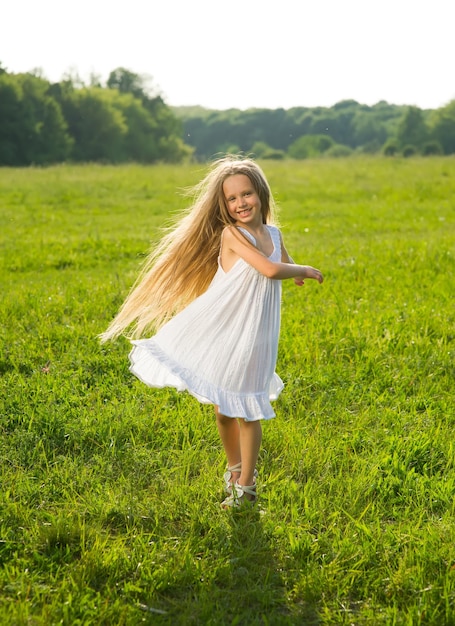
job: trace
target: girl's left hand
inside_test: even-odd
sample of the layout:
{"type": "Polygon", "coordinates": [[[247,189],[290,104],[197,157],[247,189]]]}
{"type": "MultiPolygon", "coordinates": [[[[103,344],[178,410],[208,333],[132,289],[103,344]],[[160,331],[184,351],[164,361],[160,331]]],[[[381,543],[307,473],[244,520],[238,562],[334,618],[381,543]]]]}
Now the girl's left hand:
{"type": "Polygon", "coordinates": [[[321,272],[317,269],[313,267],[309,266],[303,266],[305,270],[304,275],[295,277],[294,281],[296,285],[300,286],[304,285],[304,279],[308,279],[308,278],[317,280],[319,283],[323,283],[323,276],[321,272]]]}

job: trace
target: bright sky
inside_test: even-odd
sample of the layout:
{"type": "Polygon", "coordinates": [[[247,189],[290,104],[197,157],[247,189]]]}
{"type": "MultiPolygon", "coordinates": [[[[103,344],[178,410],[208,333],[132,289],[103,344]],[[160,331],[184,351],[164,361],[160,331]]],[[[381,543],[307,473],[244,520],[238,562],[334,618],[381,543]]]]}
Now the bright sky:
{"type": "Polygon", "coordinates": [[[261,107],[268,108],[303,106],[331,106],[340,100],[351,99],[370,105],[382,100],[395,104],[408,104],[426,108],[438,108],[455,98],[454,51],[455,3],[451,0],[230,0],[77,0],[16,0],[4,3],[1,14],[0,37],[0,61],[7,70],[15,73],[40,68],[49,80],[58,82],[67,71],[75,71],[87,82],[91,73],[99,75],[104,83],[112,70],[120,66],[139,74],[148,74],[168,105],[198,105],[216,109],[261,107]]]}

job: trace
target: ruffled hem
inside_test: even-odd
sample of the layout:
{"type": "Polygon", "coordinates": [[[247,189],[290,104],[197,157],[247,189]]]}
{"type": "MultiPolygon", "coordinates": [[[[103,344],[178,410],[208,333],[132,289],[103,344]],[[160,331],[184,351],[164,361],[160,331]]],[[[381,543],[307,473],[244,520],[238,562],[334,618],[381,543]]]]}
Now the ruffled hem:
{"type": "Polygon", "coordinates": [[[132,341],[134,346],[129,356],[130,362],[130,371],[148,386],[157,388],[172,387],[179,391],[187,391],[201,403],[217,405],[223,415],[234,418],[242,418],[248,421],[268,420],[274,418],[275,414],[270,402],[276,400],[284,387],[284,383],[279,376],[275,373],[270,383],[268,392],[241,394],[217,388],[212,384],[201,378],[194,372],[182,367],[160,349],[153,341],[153,339],[132,341]]]}

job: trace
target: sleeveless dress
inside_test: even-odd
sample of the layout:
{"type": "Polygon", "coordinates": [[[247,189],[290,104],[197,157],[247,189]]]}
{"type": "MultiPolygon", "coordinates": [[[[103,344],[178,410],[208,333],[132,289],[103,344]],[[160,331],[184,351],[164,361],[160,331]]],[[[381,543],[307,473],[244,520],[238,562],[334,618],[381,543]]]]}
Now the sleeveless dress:
{"type": "MultiPolygon", "coordinates": [[[[270,402],[276,400],[284,386],[280,377],[275,373],[280,325],[281,291],[281,280],[267,278],[241,258],[225,273],[218,259],[218,269],[207,290],[168,322],[151,338],[131,341],[134,346],[129,356],[131,364],[130,371],[150,387],[173,387],[179,391],[186,390],[201,402],[218,405],[220,412],[224,415],[252,421],[276,417],[270,402]]],[[[276,262],[282,261],[279,229],[267,224],[274,248],[269,260],[276,262]]],[[[254,237],[243,228],[238,228],[256,245],[254,237]]]]}

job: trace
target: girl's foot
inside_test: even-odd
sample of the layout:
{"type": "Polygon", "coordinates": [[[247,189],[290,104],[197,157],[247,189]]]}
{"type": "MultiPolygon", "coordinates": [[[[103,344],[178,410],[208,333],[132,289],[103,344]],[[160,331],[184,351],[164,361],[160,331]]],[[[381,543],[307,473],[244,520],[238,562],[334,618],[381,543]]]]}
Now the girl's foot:
{"type": "MultiPolygon", "coordinates": [[[[226,471],[223,476],[224,484],[224,490],[227,495],[232,495],[233,486],[239,478],[241,473],[242,464],[241,462],[231,467],[228,467],[226,471]]],[[[254,479],[258,478],[258,473],[257,469],[254,469],[254,479]]]]}
{"type": "Polygon", "coordinates": [[[257,500],[256,485],[256,481],[253,485],[247,486],[242,486],[236,481],[235,485],[231,485],[231,493],[221,504],[222,509],[237,508],[242,506],[246,503],[255,504],[257,500]]]}

